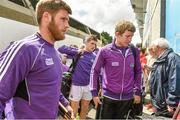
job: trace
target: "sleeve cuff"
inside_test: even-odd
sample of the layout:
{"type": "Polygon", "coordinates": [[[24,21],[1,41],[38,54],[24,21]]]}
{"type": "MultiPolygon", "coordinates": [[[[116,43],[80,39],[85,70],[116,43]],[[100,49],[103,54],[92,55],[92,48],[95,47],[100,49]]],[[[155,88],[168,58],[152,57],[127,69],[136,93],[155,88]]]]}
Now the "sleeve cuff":
{"type": "Polygon", "coordinates": [[[141,96],[142,95],[140,91],[135,91],[134,94],[138,96],[141,96]]]}
{"type": "Polygon", "coordinates": [[[64,102],[64,106],[67,107],[69,105],[69,101],[67,100],[64,102]]]}
{"type": "Polygon", "coordinates": [[[91,92],[93,97],[99,96],[98,95],[98,94],[97,90],[92,90],[91,92]]]}

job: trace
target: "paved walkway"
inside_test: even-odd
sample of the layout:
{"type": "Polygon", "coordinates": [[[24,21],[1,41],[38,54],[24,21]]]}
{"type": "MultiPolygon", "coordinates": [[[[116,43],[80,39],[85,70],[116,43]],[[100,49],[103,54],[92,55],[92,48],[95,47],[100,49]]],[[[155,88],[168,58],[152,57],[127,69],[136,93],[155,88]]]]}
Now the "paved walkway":
{"type": "MultiPolygon", "coordinates": [[[[161,117],[156,117],[152,115],[151,116],[152,112],[149,112],[146,108],[145,106],[143,109],[143,115],[138,117],[140,117],[140,118],[148,120],[166,120],[169,118],[161,117]]],[[[88,119],[96,120],[95,119],[96,110],[94,108],[90,110],[88,114],[88,119]]]]}
{"type": "MultiPolygon", "coordinates": [[[[169,118],[161,117],[156,117],[150,114],[154,113],[149,111],[149,109],[148,111],[146,107],[143,107],[143,115],[139,117],[143,119],[153,120],[151,119],[156,120],[158,119],[159,120],[166,120],[169,118]]],[[[91,108],[88,114],[88,119],[93,119],[94,120],[95,118],[96,111],[91,105],[91,108]]],[[[150,100],[150,96],[148,95],[147,94],[145,98],[147,101],[150,100]]]]}

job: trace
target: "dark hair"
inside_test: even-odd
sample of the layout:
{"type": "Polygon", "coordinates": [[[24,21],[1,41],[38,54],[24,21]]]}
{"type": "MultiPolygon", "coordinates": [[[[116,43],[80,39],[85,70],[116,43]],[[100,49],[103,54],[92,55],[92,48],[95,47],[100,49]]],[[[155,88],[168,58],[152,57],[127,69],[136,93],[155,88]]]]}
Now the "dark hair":
{"type": "Polygon", "coordinates": [[[141,48],[140,50],[144,55],[146,52],[146,48],[141,48]]]}
{"type": "Polygon", "coordinates": [[[43,13],[47,11],[48,12],[52,14],[55,14],[59,9],[63,9],[68,10],[66,11],[70,14],[72,14],[72,11],[69,5],[64,2],[65,1],[59,0],[39,0],[39,1],[36,6],[36,16],[38,24],[41,24],[41,20],[43,13]]]}

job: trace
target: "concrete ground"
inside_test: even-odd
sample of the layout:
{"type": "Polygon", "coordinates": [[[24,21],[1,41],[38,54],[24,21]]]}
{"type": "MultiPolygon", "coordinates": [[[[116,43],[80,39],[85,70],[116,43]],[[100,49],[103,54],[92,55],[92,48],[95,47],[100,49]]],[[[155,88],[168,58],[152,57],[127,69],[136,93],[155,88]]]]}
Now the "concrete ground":
{"type": "MultiPolygon", "coordinates": [[[[138,117],[141,117],[139,118],[151,120],[153,119],[154,120],[166,120],[169,118],[161,117],[157,117],[153,115],[150,114],[154,113],[149,111],[149,109],[148,111],[146,107],[143,107],[143,115],[138,117]]],[[[91,105],[91,108],[88,114],[88,117],[86,118],[94,120],[95,119],[96,111],[91,105]]],[[[148,102],[150,100],[150,96],[148,95],[147,94],[145,98],[146,100],[144,101],[148,102]]]]}
{"type": "MultiPolygon", "coordinates": [[[[140,118],[144,119],[148,120],[146,119],[151,120],[166,120],[169,118],[161,117],[156,117],[152,115],[151,116],[152,112],[149,112],[146,108],[145,106],[143,109],[143,115],[138,117],[140,117],[140,118]]],[[[95,120],[95,117],[96,111],[94,108],[90,110],[88,114],[88,117],[86,118],[90,119],[95,120]]]]}

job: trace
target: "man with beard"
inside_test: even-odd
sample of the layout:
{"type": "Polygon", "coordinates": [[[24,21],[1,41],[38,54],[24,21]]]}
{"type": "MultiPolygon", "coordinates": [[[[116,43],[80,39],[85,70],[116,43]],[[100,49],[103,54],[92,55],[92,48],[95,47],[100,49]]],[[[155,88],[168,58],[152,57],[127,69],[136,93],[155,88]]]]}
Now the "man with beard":
{"type": "Polygon", "coordinates": [[[72,114],[73,111],[68,102],[60,92],[60,85],[62,74],[62,65],[60,62],[59,56],[54,47],[54,42],[65,39],[65,33],[68,27],[69,16],[72,12],[70,7],[66,3],[61,0],[40,0],[37,5],[36,8],[37,21],[39,25],[39,31],[35,34],[25,38],[19,41],[16,41],[11,45],[1,54],[0,59],[0,115],[5,108],[5,104],[11,101],[12,107],[13,108],[8,111],[5,110],[7,116],[6,117],[10,116],[9,120],[10,119],[24,119],[56,119],[58,111],[58,105],[60,101],[72,114]]]}

